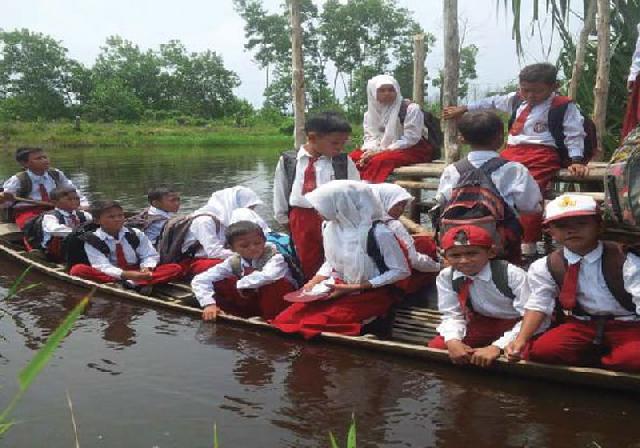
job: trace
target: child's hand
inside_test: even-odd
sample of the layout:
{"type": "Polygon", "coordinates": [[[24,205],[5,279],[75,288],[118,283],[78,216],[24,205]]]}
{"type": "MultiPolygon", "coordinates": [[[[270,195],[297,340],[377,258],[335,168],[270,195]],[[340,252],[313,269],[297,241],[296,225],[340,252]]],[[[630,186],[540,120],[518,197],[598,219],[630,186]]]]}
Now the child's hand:
{"type": "Polygon", "coordinates": [[[317,284],[327,279],[328,278],[320,275],[317,275],[312,278],[303,286],[303,290],[305,291],[309,291],[317,284]]]}
{"type": "Polygon", "coordinates": [[[508,344],[505,348],[505,354],[508,361],[513,362],[519,362],[522,358],[522,353],[526,343],[520,341],[518,339],[508,344]]]}
{"type": "Polygon", "coordinates": [[[150,272],[134,271],[123,271],[121,277],[126,280],[150,280],[152,277],[152,273],[150,272]]]}
{"type": "Polygon", "coordinates": [[[498,347],[493,345],[489,345],[489,346],[477,349],[474,350],[470,360],[471,364],[481,367],[489,367],[500,355],[501,351],[498,347]]]}
{"type": "Polygon", "coordinates": [[[145,273],[151,273],[153,270],[153,268],[147,267],[142,267],[141,269],[140,267],[140,272],[145,273]]]}
{"type": "Polygon", "coordinates": [[[448,106],[443,109],[442,118],[446,120],[449,120],[457,118],[461,116],[468,111],[467,106],[448,106]]]}
{"type": "Polygon", "coordinates": [[[576,163],[572,163],[568,168],[570,174],[579,177],[585,177],[589,172],[589,168],[587,165],[576,163]]]}
{"type": "Polygon", "coordinates": [[[372,285],[367,281],[357,284],[349,284],[339,283],[332,286],[333,291],[330,296],[332,298],[336,298],[355,292],[363,290],[372,288],[372,285]]]}
{"type": "Polygon", "coordinates": [[[360,159],[356,164],[360,167],[364,167],[374,155],[378,154],[381,151],[377,151],[367,150],[362,155],[360,159]]]}
{"type": "Polygon", "coordinates": [[[204,308],[202,313],[202,317],[204,321],[216,320],[218,313],[221,310],[214,304],[210,305],[209,305],[204,308]]]}
{"type": "Polygon", "coordinates": [[[468,364],[474,351],[472,348],[465,344],[460,340],[449,340],[446,344],[449,356],[453,364],[460,365],[468,364]]]}
{"type": "Polygon", "coordinates": [[[15,200],[15,196],[10,192],[6,191],[2,192],[0,192],[0,203],[8,202],[12,202],[15,200]]]}

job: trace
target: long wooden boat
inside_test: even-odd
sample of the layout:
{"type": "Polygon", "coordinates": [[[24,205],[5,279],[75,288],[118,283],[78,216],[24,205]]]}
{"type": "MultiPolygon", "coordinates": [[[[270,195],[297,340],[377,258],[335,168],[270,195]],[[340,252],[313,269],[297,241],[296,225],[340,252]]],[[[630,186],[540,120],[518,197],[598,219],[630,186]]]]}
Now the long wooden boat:
{"type": "MultiPolygon", "coordinates": [[[[22,234],[14,224],[0,224],[0,251],[10,258],[58,280],[90,289],[95,287],[100,293],[118,299],[123,299],[173,310],[199,317],[202,313],[188,285],[176,283],[154,287],[153,295],[148,296],[113,285],[101,284],[69,275],[62,266],[47,261],[37,252],[26,253],[22,245],[22,234]]],[[[441,318],[437,311],[425,308],[407,306],[396,309],[391,338],[384,340],[365,336],[353,337],[330,333],[324,333],[318,338],[323,341],[406,357],[416,358],[439,364],[451,364],[446,351],[427,348],[425,344],[435,333],[435,329],[441,318]]],[[[504,375],[616,390],[640,392],[640,375],[608,371],[604,369],[558,366],[529,362],[510,363],[500,357],[490,368],[481,370],[504,375]]],[[[246,319],[226,314],[218,316],[218,322],[240,325],[276,332],[278,331],[260,319],[246,319]]],[[[480,369],[469,365],[468,370],[476,370],[480,369]]]]}

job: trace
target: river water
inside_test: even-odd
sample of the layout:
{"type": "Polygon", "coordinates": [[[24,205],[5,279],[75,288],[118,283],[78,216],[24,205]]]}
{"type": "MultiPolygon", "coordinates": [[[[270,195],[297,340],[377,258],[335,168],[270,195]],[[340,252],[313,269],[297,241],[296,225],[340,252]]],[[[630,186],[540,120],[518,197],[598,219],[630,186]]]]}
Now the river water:
{"type": "MultiPolygon", "coordinates": [[[[640,447],[640,402],[636,396],[464,371],[458,369],[284,337],[226,325],[205,323],[176,313],[123,303],[97,296],[13,413],[16,423],[0,442],[1,447],[75,447],[67,394],[71,397],[81,447],[213,447],[213,424],[217,424],[220,447],[329,447],[328,431],[333,431],[343,447],[352,414],[357,421],[358,447],[613,447],[640,447]]],[[[266,204],[259,212],[270,219],[272,177],[278,150],[249,148],[209,149],[187,147],[154,149],[118,148],[67,149],[50,152],[54,162],[94,199],[112,197],[133,208],[145,206],[144,190],[155,183],[175,183],[182,192],[185,212],[199,207],[214,189],[242,183],[258,192],[266,204]]],[[[33,274],[26,281],[40,285],[8,302],[0,302],[0,408],[4,408],[18,389],[16,375],[80,299],[85,291],[33,274]]],[[[0,285],[6,288],[22,269],[6,259],[0,259],[0,285]]],[[[0,180],[17,171],[10,154],[0,153],[0,180]]]]}

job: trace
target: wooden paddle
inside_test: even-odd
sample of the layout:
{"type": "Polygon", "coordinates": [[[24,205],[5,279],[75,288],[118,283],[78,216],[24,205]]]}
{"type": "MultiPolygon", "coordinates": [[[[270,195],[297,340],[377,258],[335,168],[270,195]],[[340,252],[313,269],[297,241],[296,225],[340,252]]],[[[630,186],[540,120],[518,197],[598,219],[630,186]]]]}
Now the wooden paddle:
{"type": "Polygon", "coordinates": [[[34,200],[29,198],[25,198],[17,196],[14,196],[14,201],[17,202],[22,202],[45,207],[55,208],[55,206],[53,203],[49,202],[34,200]]]}

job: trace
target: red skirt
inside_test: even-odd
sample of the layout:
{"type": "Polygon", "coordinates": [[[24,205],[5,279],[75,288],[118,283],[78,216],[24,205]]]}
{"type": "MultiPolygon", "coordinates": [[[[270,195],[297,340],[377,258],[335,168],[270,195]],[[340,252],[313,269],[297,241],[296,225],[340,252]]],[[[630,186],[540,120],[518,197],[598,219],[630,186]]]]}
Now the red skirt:
{"type": "Polygon", "coordinates": [[[629,95],[625,114],[621,131],[621,136],[623,140],[629,133],[635,129],[640,121],[640,84],[637,76],[633,84],[631,93],[629,95]]]}
{"type": "Polygon", "coordinates": [[[236,286],[238,278],[232,277],[215,283],[214,288],[216,292],[216,303],[224,312],[242,317],[261,316],[266,320],[270,320],[274,318],[291,304],[283,300],[283,296],[291,292],[295,289],[289,281],[283,278],[275,282],[261,287],[255,290],[245,290],[247,297],[241,297],[236,286]]]}
{"type": "Polygon", "coordinates": [[[373,183],[381,183],[385,181],[395,168],[413,164],[431,162],[433,155],[433,148],[423,137],[417,144],[410,148],[386,151],[372,157],[365,166],[360,167],[357,163],[365,152],[359,148],[348,154],[359,169],[361,179],[373,183]]]}
{"type": "Polygon", "coordinates": [[[27,222],[36,217],[42,213],[46,211],[51,210],[51,207],[34,206],[34,207],[29,206],[25,207],[17,207],[13,209],[14,217],[16,225],[22,230],[27,222]]]}
{"type": "Polygon", "coordinates": [[[324,262],[324,253],[322,235],[322,219],[315,209],[311,208],[292,207],[289,213],[289,226],[291,235],[295,248],[305,279],[309,279],[313,277],[324,262]]]}
{"type": "Polygon", "coordinates": [[[190,278],[205,271],[214,266],[224,261],[223,259],[201,258],[184,258],[179,264],[182,269],[183,276],[190,278]]]}

